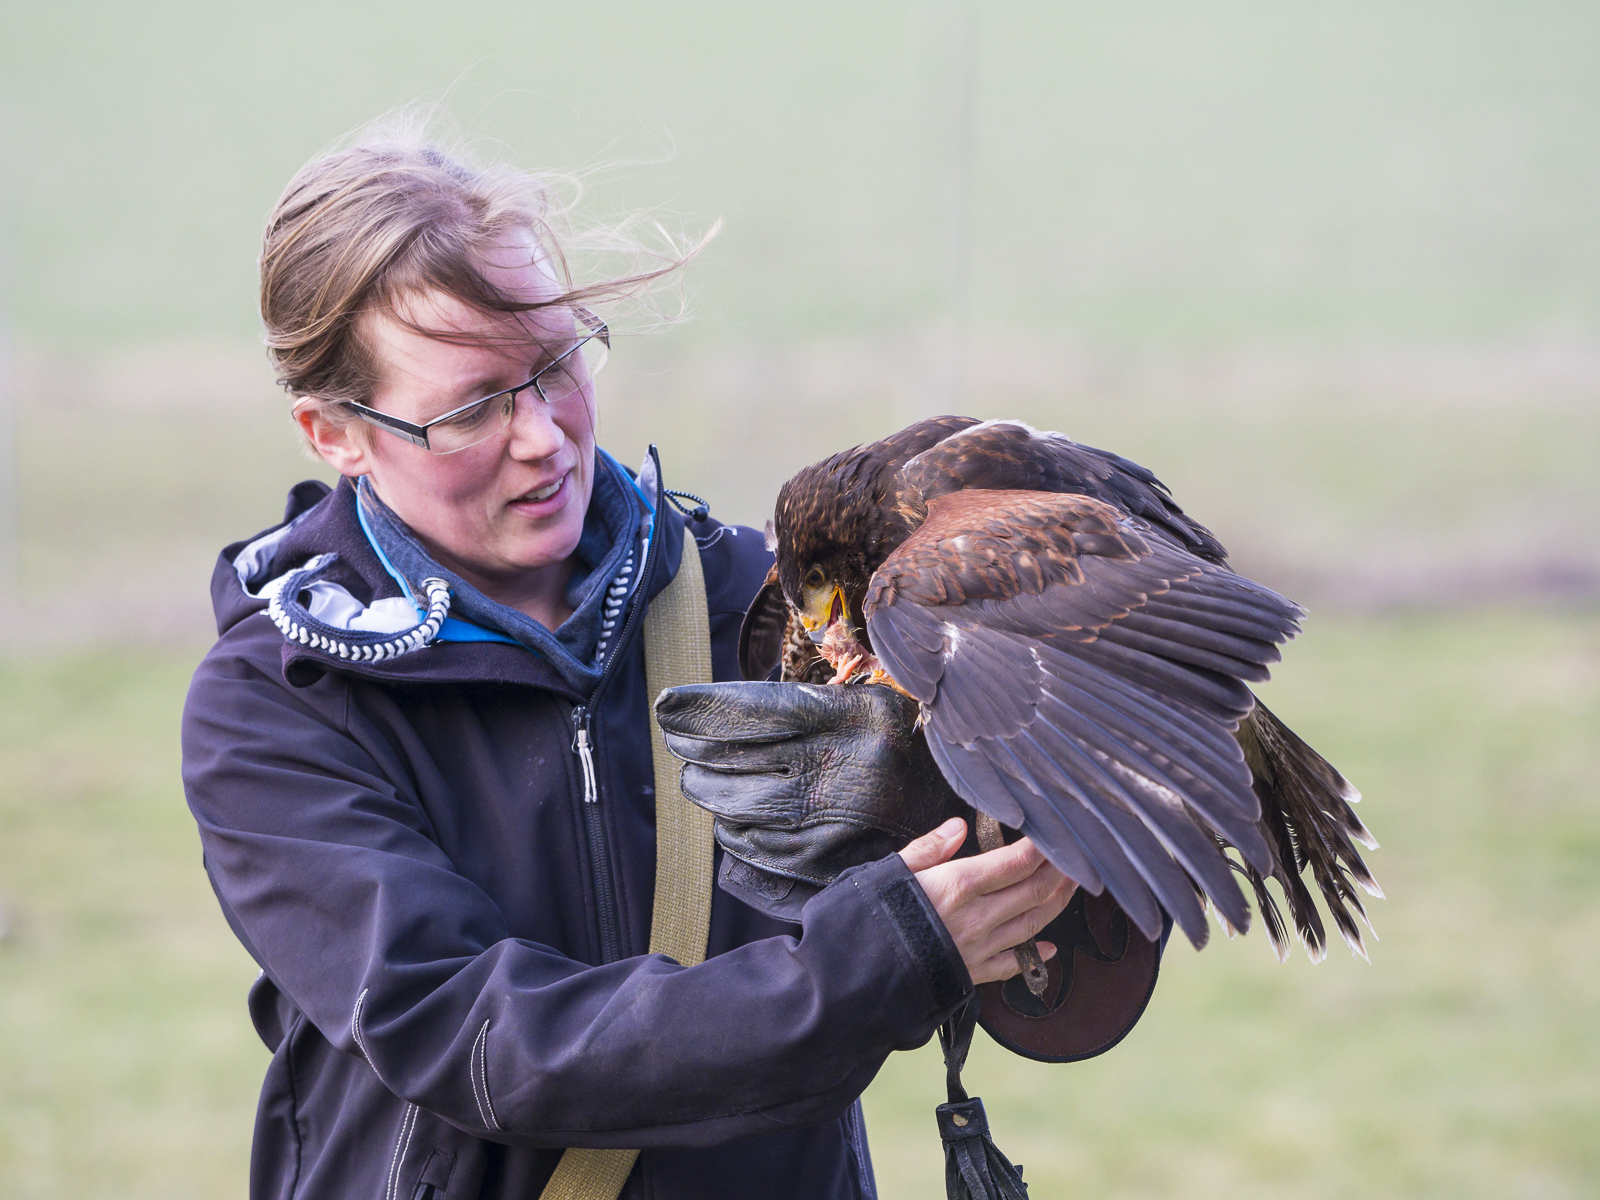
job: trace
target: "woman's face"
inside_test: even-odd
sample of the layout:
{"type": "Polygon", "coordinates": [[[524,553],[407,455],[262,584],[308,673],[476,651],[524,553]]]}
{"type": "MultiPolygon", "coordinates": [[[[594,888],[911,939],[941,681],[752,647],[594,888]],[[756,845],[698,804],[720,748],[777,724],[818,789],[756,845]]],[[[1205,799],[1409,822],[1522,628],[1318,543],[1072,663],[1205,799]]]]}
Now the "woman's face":
{"type": "MultiPolygon", "coordinates": [[[[592,385],[554,404],[546,404],[532,388],[520,394],[508,429],[456,454],[439,455],[359,422],[335,430],[313,410],[302,411],[299,420],[323,456],[344,475],[366,475],[382,500],[414,531],[436,558],[496,600],[529,612],[552,627],[565,617],[564,594],[593,486],[595,409],[592,385]]],[[[499,338],[486,344],[456,344],[420,334],[388,316],[374,315],[367,329],[380,379],[368,406],[420,425],[469,402],[526,382],[549,358],[550,349],[568,346],[576,333],[571,312],[562,307],[494,319],[445,294],[418,296],[403,315],[429,330],[499,338]]],[[[500,246],[483,272],[504,293],[532,303],[550,299],[560,292],[530,240],[516,239],[500,246]]]]}

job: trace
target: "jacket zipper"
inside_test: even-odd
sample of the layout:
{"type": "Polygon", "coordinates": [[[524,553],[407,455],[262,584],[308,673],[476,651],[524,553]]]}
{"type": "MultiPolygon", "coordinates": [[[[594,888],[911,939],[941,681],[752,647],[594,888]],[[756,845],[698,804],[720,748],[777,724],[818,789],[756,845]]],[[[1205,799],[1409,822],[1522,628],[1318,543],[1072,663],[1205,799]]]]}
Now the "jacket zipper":
{"type": "Polygon", "coordinates": [[[601,677],[587,703],[572,708],[574,736],[572,748],[577,757],[583,781],[583,812],[587,844],[598,900],[602,964],[617,961],[622,957],[622,936],[610,863],[595,761],[597,741],[591,715],[611,681],[643,611],[643,598],[650,581],[660,537],[664,497],[660,461],[654,444],[649,451],[655,466],[657,496],[652,526],[634,596],[628,608],[626,620],[606,662],[601,677]]]}
{"type": "Polygon", "coordinates": [[[572,713],[575,733],[573,747],[578,758],[583,780],[583,816],[587,846],[597,897],[602,964],[621,959],[621,936],[613,881],[607,849],[591,736],[590,706],[574,706],[572,713]]]}

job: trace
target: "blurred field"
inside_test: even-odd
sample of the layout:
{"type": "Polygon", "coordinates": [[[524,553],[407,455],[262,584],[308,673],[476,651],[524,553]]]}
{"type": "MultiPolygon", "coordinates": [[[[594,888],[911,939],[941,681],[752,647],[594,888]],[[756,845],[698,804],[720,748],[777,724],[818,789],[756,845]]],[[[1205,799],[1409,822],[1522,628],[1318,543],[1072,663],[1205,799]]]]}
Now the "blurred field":
{"type": "MultiPolygon", "coordinates": [[[[1318,968],[1299,958],[1280,968],[1257,935],[1195,953],[1175,943],[1146,1018],[1122,1046],[1089,1064],[1046,1068],[979,1044],[968,1085],[985,1098],[1002,1148],[1025,1165],[1038,1197],[1587,1197],[1600,1189],[1600,970],[1592,950],[1600,938],[1600,617],[1534,617],[1500,612],[1461,616],[1315,621],[1267,693],[1276,709],[1348,771],[1366,793],[1362,812],[1384,846],[1371,860],[1390,898],[1371,907],[1380,937],[1368,967],[1337,946],[1318,968]]],[[[8,1195],[29,1200],[236,1196],[242,1192],[255,1090],[266,1058],[247,1023],[242,994],[255,973],[214,909],[176,779],[175,727],[192,654],[122,653],[7,658],[0,665],[0,860],[11,930],[0,951],[0,1170],[8,1195]]],[[[944,1097],[935,1053],[895,1056],[866,1098],[882,1194],[895,1200],[941,1194],[933,1105],[944,1097]]]]}
{"type": "Polygon", "coordinates": [[[8,934],[0,944],[0,1173],[7,1195],[22,1197],[234,1197],[244,1195],[254,1097],[267,1059],[243,1008],[243,992],[256,972],[223,923],[201,868],[198,841],[177,784],[177,722],[193,654],[86,654],[39,659],[9,657],[0,671],[0,817],[0,868],[8,934]]]}
{"type": "MultiPolygon", "coordinates": [[[[629,464],[660,442],[670,483],[704,493],[724,520],[764,521],[779,482],[803,463],[936,410],[1021,417],[1146,462],[1232,548],[1237,565],[1313,608],[1270,701],[1364,788],[1383,885],[1374,962],[1276,965],[1260,941],[1174,949],[1150,1012],[1129,1041],[1098,1062],[1050,1069],[979,1050],[970,1074],[1010,1152],[1044,1197],[1578,1197],[1600,1193],[1600,966],[1600,605],[1600,7],[1559,0],[1311,4],[894,0],[784,8],[725,3],[289,3],[266,6],[0,4],[0,340],[15,344],[11,389],[21,513],[17,575],[0,586],[0,1192],[28,1199],[240,1196],[263,1053],[242,1008],[253,970],[216,913],[177,781],[176,722],[187,675],[211,635],[206,585],[219,546],[275,522],[288,485],[322,471],[299,456],[257,337],[254,268],[262,219],[289,175],[322,145],[397,103],[441,99],[480,147],[536,168],[621,163],[588,181],[596,215],[647,209],[673,230],[727,225],[688,273],[689,321],[652,334],[625,316],[602,389],[601,442],[629,464]]],[[[867,1100],[885,1197],[938,1195],[937,1062],[929,1051],[893,1059],[867,1100]]]]}
{"type": "Polygon", "coordinates": [[[675,229],[727,226],[687,274],[692,321],[647,337],[626,317],[605,383],[605,442],[630,463],[658,440],[674,483],[708,493],[721,516],[761,522],[779,481],[804,462],[936,410],[1025,417],[1147,462],[1220,532],[1243,564],[1319,608],[1562,600],[1600,594],[1600,141],[1591,136],[1600,115],[1600,8],[1566,3],[1354,4],[1326,10],[1238,0],[1197,12],[1175,2],[1096,6],[907,0],[777,11],[701,1],[683,5],[427,5],[14,5],[0,12],[1,263],[10,262],[22,516],[21,579],[0,592],[0,619],[51,641],[198,636],[207,624],[203,585],[216,548],[271,521],[288,483],[304,474],[255,335],[254,263],[263,216],[289,175],[320,146],[395,104],[442,99],[485,153],[540,167],[624,162],[590,179],[593,213],[646,209],[675,229]]]}
{"type": "MultiPolygon", "coordinates": [[[[961,409],[984,417],[1019,417],[1117,451],[1156,470],[1187,508],[1219,533],[1241,568],[1320,612],[1471,606],[1485,603],[1584,604],[1600,593],[1600,355],[1457,353],[1444,366],[1422,354],[1329,355],[1318,361],[1245,353],[1122,364],[998,345],[992,350],[997,386],[961,409]]],[[[0,615],[33,640],[66,645],[87,635],[145,642],[208,637],[211,626],[207,580],[220,547],[276,522],[289,484],[328,471],[301,456],[281,400],[256,354],[189,355],[161,347],[82,361],[33,357],[24,376],[21,434],[23,588],[0,601],[0,615]],[[157,374],[169,390],[118,403],[107,380],[157,374]],[[61,470],[61,447],[73,447],[73,470],[61,470]]],[[[763,524],[782,479],[833,450],[895,430],[915,414],[903,380],[913,351],[835,342],[767,349],[682,351],[638,341],[622,344],[601,379],[601,443],[632,466],[652,441],[660,443],[669,484],[706,495],[720,519],[763,524]]]]}
{"type": "Polygon", "coordinates": [[[831,2],[788,8],[704,0],[661,6],[606,0],[584,5],[406,0],[221,7],[180,0],[135,5],[81,1],[0,9],[0,121],[21,333],[79,347],[162,338],[253,338],[254,264],[262,218],[293,171],[330,140],[397,103],[445,98],[467,132],[531,167],[633,160],[635,167],[593,181],[602,211],[645,206],[692,229],[726,216],[727,230],[694,270],[698,339],[711,342],[922,331],[946,321],[963,273],[972,327],[1132,346],[1357,340],[1453,343],[1512,338],[1593,339],[1600,316],[1596,56],[1600,8],[1567,0],[1363,0],[1332,7],[1229,0],[1199,8],[1172,0],[1090,5],[1011,0],[968,7],[952,0],[831,2]],[[956,263],[961,206],[970,213],[967,266],[956,263]]]}

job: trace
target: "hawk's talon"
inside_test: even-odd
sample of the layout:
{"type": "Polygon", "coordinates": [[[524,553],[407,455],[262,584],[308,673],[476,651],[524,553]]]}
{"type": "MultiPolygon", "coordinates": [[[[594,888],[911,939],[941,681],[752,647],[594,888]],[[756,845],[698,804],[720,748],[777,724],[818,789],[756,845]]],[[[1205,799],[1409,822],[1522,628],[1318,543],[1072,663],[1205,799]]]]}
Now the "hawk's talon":
{"type": "MultiPolygon", "coordinates": [[[[918,699],[896,682],[893,677],[879,664],[873,668],[868,682],[887,686],[914,701],[918,699]]],[[[919,703],[918,728],[922,717],[919,703]]]]}
{"type": "Polygon", "coordinates": [[[867,656],[863,654],[858,654],[842,661],[837,667],[834,676],[828,681],[829,685],[838,685],[847,683],[861,667],[867,656]]]}

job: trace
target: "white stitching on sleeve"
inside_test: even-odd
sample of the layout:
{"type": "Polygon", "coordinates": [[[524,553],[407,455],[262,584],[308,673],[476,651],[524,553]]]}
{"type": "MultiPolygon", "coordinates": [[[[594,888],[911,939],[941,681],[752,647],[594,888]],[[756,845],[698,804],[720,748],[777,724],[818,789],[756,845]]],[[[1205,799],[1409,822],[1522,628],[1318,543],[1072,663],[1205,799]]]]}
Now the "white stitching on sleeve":
{"type": "Polygon", "coordinates": [[[708,548],[716,543],[726,534],[737,537],[737,528],[725,525],[720,527],[704,540],[696,537],[696,543],[702,549],[708,548]]]}
{"type": "Polygon", "coordinates": [[[373,1066],[371,1056],[366,1044],[361,1030],[360,1023],[364,1001],[369,989],[363,989],[359,995],[353,1009],[351,1024],[351,1033],[354,1041],[369,1064],[373,1066]]]}
{"type": "Polygon", "coordinates": [[[487,1077],[487,1035],[491,1022],[486,1019],[475,1041],[469,1063],[469,1070],[475,1098],[478,1104],[481,1118],[486,1128],[495,1131],[501,1130],[489,1093],[487,1077]]]}
{"type": "Polygon", "coordinates": [[[397,1141],[395,1154],[391,1164],[384,1200],[396,1200],[399,1187],[400,1173],[414,1129],[418,1112],[416,1105],[409,1103],[397,1141]]]}

